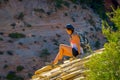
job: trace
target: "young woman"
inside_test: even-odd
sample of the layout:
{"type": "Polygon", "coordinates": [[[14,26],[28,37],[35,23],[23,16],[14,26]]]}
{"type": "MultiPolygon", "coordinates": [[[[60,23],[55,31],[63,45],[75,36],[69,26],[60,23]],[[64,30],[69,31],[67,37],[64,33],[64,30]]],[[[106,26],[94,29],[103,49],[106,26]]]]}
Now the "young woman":
{"type": "Polygon", "coordinates": [[[60,43],[59,50],[59,51],[54,61],[53,60],[53,64],[57,64],[58,62],[62,60],[63,56],[76,57],[79,53],[80,55],[80,39],[78,35],[74,32],[74,28],[71,24],[67,24],[66,27],[66,31],[70,37],[70,47],[69,45],[61,44],[60,43]]]}

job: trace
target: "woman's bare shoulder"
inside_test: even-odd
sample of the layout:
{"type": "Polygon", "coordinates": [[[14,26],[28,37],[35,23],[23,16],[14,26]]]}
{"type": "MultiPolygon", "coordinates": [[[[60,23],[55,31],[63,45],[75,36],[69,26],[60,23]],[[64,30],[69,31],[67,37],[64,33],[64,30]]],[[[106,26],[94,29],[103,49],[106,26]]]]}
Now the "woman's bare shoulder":
{"type": "Polygon", "coordinates": [[[73,34],[73,38],[79,38],[78,34],[73,34]]]}

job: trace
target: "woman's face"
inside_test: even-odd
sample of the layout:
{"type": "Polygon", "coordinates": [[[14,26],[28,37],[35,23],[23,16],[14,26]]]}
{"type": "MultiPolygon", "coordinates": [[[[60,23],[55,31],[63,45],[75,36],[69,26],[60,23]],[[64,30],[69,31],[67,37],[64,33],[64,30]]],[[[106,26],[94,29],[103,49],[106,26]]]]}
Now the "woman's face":
{"type": "Polygon", "coordinates": [[[66,32],[70,35],[72,34],[72,31],[67,29],[66,28],[66,32]]]}

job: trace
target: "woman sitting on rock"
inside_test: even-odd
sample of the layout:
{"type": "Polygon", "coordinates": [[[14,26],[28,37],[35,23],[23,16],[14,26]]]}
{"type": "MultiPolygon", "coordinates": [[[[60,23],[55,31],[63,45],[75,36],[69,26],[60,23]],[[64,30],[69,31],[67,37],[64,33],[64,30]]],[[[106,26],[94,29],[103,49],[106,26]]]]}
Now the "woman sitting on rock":
{"type": "Polygon", "coordinates": [[[79,53],[80,55],[80,39],[78,35],[74,32],[74,28],[71,24],[67,24],[66,27],[66,31],[70,37],[70,47],[69,45],[61,44],[60,43],[59,50],[59,51],[54,61],[53,60],[53,64],[57,64],[57,63],[62,61],[63,56],[76,57],[79,53]]]}

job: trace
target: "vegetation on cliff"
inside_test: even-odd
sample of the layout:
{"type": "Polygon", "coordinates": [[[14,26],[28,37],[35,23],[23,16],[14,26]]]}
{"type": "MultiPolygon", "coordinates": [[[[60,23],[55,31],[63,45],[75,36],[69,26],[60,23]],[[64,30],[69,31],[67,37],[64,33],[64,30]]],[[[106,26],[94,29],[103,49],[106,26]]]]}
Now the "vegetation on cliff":
{"type": "Polygon", "coordinates": [[[108,24],[106,24],[108,23],[104,21],[103,24],[103,34],[105,34],[105,37],[106,35],[108,41],[104,46],[105,49],[103,53],[98,55],[93,56],[90,60],[89,63],[86,64],[87,67],[90,71],[87,76],[87,79],[90,80],[119,80],[120,78],[120,57],[119,59],[120,53],[120,22],[119,24],[120,20],[120,8],[119,8],[116,10],[113,9],[113,12],[109,13],[108,14],[108,15],[110,19],[115,25],[117,29],[115,32],[108,24]],[[112,15],[114,16],[111,16],[112,15]]]}

